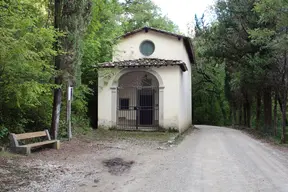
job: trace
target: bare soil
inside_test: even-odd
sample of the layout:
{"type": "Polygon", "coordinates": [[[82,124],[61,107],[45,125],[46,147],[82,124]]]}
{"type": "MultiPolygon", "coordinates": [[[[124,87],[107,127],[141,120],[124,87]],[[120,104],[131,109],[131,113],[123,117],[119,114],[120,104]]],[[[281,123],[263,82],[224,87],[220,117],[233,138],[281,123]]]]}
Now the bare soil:
{"type": "Polygon", "coordinates": [[[167,141],[176,135],[175,133],[165,133],[121,132],[112,131],[98,130],[86,136],[78,137],[69,142],[61,142],[61,150],[47,149],[37,150],[29,156],[14,155],[9,153],[0,153],[0,192],[5,191],[29,191],[45,192],[83,191],[87,188],[91,188],[100,191],[112,191],[122,184],[122,178],[127,179],[127,176],[133,167],[141,166],[144,159],[158,154],[160,148],[168,148],[167,141]]]}

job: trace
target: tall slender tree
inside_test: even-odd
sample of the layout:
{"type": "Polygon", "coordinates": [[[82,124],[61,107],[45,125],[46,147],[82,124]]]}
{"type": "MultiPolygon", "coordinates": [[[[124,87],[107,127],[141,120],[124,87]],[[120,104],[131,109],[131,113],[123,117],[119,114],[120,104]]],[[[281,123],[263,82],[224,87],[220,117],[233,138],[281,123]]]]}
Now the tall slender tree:
{"type": "Polygon", "coordinates": [[[58,38],[56,46],[57,51],[61,50],[58,55],[55,59],[55,67],[59,72],[55,78],[55,82],[58,86],[54,91],[53,111],[52,116],[52,134],[54,138],[57,138],[59,123],[61,107],[63,81],[67,87],[67,85],[76,85],[76,81],[80,81],[80,73],[81,75],[80,67],[82,59],[82,52],[81,47],[84,34],[90,19],[91,10],[92,2],[89,0],[55,0],[54,22],[55,28],[64,33],[64,35],[58,38]]]}

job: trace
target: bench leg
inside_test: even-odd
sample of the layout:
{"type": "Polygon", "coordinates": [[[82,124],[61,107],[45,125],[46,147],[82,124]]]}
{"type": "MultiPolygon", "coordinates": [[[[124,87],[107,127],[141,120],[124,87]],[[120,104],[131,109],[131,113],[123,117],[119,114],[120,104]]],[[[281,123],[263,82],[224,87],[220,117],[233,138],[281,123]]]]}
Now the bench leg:
{"type": "Polygon", "coordinates": [[[30,155],[31,153],[31,148],[29,147],[15,147],[13,150],[14,152],[26,155],[30,155]]]}
{"type": "Polygon", "coordinates": [[[59,150],[60,148],[60,141],[56,141],[53,145],[53,148],[59,150]]]}
{"type": "Polygon", "coordinates": [[[26,149],[26,155],[30,155],[31,153],[31,149],[32,148],[28,147],[26,149]]]}

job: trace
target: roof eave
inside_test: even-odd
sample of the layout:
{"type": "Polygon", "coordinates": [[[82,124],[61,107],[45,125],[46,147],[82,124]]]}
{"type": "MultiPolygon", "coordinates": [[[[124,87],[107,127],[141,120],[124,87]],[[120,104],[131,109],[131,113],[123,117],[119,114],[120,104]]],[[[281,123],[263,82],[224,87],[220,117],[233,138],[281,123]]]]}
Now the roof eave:
{"type": "MultiPolygon", "coordinates": [[[[140,66],[101,66],[99,67],[105,69],[114,68],[139,68],[154,67],[158,68],[162,67],[166,67],[170,65],[168,65],[166,66],[162,65],[164,66],[157,66],[144,65],[140,66]]],[[[181,69],[183,72],[189,71],[188,70],[188,69],[186,65],[180,64],[182,65],[178,65],[181,69]]],[[[171,65],[172,66],[178,66],[176,65],[171,65]]]]}
{"type": "Polygon", "coordinates": [[[188,54],[189,60],[191,64],[195,64],[196,63],[195,58],[195,56],[192,41],[191,43],[191,38],[187,37],[185,38],[183,38],[184,45],[186,50],[188,54]]]}
{"type": "Polygon", "coordinates": [[[137,29],[133,31],[127,33],[119,37],[120,38],[124,38],[137,33],[144,30],[146,33],[150,31],[149,30],[156,32],[162,33],[168,35],[173,36],[179,38],[185,38],[186,36],[174,33],[167,31],[165,31],[163,30],[150,27],[144,27],[137,29]]]}
{"type": "Polygon", "coordinates": [[[187,65],[182,61],[178,60],[170,60],[151,58],[139,58],[141,59],[130,60],[116,61],[112,62],[108,62],[100,63],[98,66],[98,68],[133,68],[152,67],[156,67],[173,66],[179,66],[183,72],[188,71],[187,65]],[[148,61],[149,63],[153,62],[152,63],[156,61],[159,62],[160,60],[160,64],[158,63],[157,63],[153,65],[144,63],[148,61]],[[134,64],[130,64],[134,62],[134,64]],[[167,63],[162,63],[165,62],[167,63]]]}

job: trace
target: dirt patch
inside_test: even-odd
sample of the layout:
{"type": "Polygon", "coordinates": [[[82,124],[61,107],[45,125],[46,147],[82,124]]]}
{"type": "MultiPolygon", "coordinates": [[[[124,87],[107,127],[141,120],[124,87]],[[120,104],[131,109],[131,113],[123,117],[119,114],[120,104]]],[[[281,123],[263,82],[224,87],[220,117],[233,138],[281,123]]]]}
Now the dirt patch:
{"type": "Polygon", "coordinates": [[[149,165],[152,157],[157,156],[166,152],[157,150],[158,146],[162,146],[176,133],[156,133],[126,132],[121,132],[101,130],[91,132],[89,136],[78,137],[68,142],[62,140],[60,150],[50,149],[49,148],[35,152],[28,156],[15,156],[9,153],[0,153],[0,191],[14,192],[31,191],[44,192],[73,191],[77,192],[88,191],[95,191],[96,186],[98,191],[111,191],[122,186],[127,182],[131,182],[134,178],[134,175],[149,165]]]}
{"type": "Polygon", "coordinates": [[[2,161],[0,167],[0,191],[14,191],[19,188],[22,187],[28,186],[33,182],[40,183],[48,177],[53,177],[55,173],[56,172],[50,172],[38,167],[31,167],[27,166],[15,161],[16,160],[9,160],[5,161],[2,161]]]}
{"type": "Polygon", "coordinates": [[[126,161],[121,158],[112,158],[114,159],[104,160],[103,162],[104,166],[108,168],[108,171],[110,174],[119,176],[125,172],[129,171],[134,163],[134,161],[126,161]]]}

